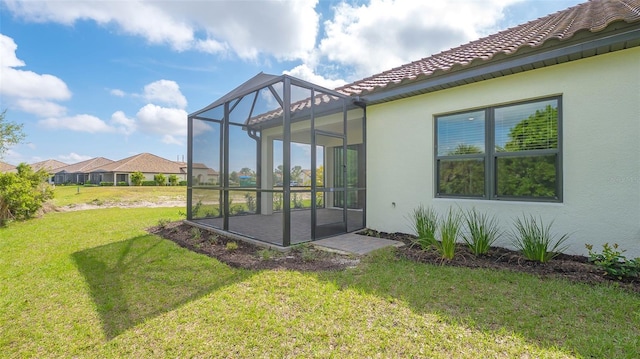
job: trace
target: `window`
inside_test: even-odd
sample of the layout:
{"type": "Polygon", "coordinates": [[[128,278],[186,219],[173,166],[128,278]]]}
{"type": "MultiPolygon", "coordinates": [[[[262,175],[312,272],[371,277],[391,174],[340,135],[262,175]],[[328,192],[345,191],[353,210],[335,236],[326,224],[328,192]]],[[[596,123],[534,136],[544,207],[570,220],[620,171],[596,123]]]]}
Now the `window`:
{"type": "Polygon", "coordinates": [[[562,188],[561,181],[561,154],[560,147],[561,97],[553,98],[439,116],[435,117],[436,167],[436,196],[440,197],[556,201],[561,201],[562,188]]]}

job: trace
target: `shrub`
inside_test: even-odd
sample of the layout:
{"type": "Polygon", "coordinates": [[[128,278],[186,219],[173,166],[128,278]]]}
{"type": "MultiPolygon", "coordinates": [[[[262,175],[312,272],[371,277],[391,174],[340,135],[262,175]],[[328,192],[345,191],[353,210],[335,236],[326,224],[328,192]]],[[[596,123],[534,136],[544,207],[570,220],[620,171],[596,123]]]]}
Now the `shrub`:
{"type": "Polygon", "coordinates": [[[171,186],[176,186],[178,183],[179,179],[176,174],[172,174],[168,176],[168,181],[171,186]]]}
{"type": "Polygon", "coordinates": [[[117,186],[129,186],[129,183],[125,181],[119,181],[118,183],[117,181],[117,186]]]}
{"type": "Polygon", "coordinates": [[[178,184],[180,186],[185,186],[187,185],[187,181],[179,181],[178,184]]]}
{"type": "Polygon", "coordinates": [[[131,173],[130,178],[133,185],[137,186],[141,186],[143,181],[144,181],[145,177],[143,173],[139,171],[134,171],[136,172],[131,173]]]}
{"type": "Polygon", "coordinates": [[[115,184],[112,182],[100,182],[99,185],[102,186],[112,186],[115,184]]]}
{"type": "Polygon", "coordinates": [[[256,211],[256,204],[255,197],[250,193],[246,193],[244,197],[245,197],[246,203],[247,208],[248,212],[252,212],[252,213],[256,211]]]}
{"type": "Polygon", "coordinates": [[[154,181],[142,181],[141,185],[144,186],[155,186],[158,184],[154,181]]]}
{"type": "Polygon", "coordinates": [[[564,233],[558,240],[554,240],[556,236],[551,234],[551,228],[553,221],[546,226],[543,223],[542,219],[537,219],[532,215],[527,218],[522,219],[518,218],[515,221],[516,230],[512,232],[512,243],[527,259],[537,261],[544,263],[556,257],[561,252],[568,247],[564,244],[570,236],[564,233]]]}
{"type": "Polygon", "coordinates": [[[29,165],[23,163],[17,166],[17,173],[4,173],[0,174],[0,224],[4,224],[8,221],[13,220],[21,220],[33,217],[45,202],[54,196],[53,187],[47,183],[49,176],[47,172],[43,170],[33,171],[29,165]]]}
{"type": "Polygon", "coordinates": [[[473,208],[464,212],[464,223],[465,221],[467,231],[462,234],[463,239],[471,251],[476,255],[486,254],[492,245],[502,234],[498,226],[498,222],[495,216],[489,216],[485,213],[481,213],[474,208],[473,208]]]}
{"type": "Polygon", "coordinates": [[[435,235],[438,225],[438,214],[431,208],[426,208],[422,205],[421,205],[411,213],[410,219],[412,222],[412,226],[417,237],[413,242],[414,244],[419,246],[421,249],[425,250],[436,244],[436,239],[435,235]]]}
{"type": "Polygon", "coordinates": [[[154,182],[159,186],[165,186],[166,184],[166,177],[162,174],[158,174],[154,175],[154,182]]]}
{"type": "Polygon", "coordinates": [[[435,242],[436,248],[440,254],[444,259],[454,259],[456,244],[460,234],[460,228],[463,219],[462,214],[458,211],[450,208],[446,217],[441,220],[440,231],[441,242],[435,242]]]}
{"type": "Polygon", "coordinates": [[[625,277],[635,277],[640,276],[640,258],[629,260],[622,254],[626,250],[619,250],[618,244],[614,243],[611,247],[608,243],[604,243],[602,253],[592,252],[593,246],[589,244],[585,245],[589,252],[589,261],[605,270],[606,274],[619,280],[625,277]]]}
{"type": "Polygon", "coordinates": [[[237,242],[233,241],[230,241],[226,243],[225,248],[230,251],[236,250],[238,249],[238,245],[237,242]]]}

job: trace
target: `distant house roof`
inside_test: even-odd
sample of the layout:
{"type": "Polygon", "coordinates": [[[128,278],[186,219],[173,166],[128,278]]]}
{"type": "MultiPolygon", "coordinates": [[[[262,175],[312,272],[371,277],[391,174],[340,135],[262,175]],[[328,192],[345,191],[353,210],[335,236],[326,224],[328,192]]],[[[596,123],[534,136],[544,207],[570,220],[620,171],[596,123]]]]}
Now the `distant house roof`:
{"type": "Polygon", "coordinates": [[[0,161],[0,173],[9,172],[15,172],[16,170],[16,166],[3,162],[0,161]]]}
{"type": "Polygon", "coordinates": [[[185,173],[181,169],[185,163],[172,161],[149,153],[142,153],[95,168],[90,172],[127,172],[129,173],[139,171],[145,173],[180,174],[185,173]]]}
{"type": "MultiPolygon", "coordinates": [[[[394,99],[388,95],[384,98],[366,97],[366,95],[426,80],[449,73],[461,71],[471,67],[481,66],[518,55],[527,54],[546,47],[557,47],[558,41],[568,45],[572,39],[577,41],[585,35],[602,32],[610,27],[624,28],[625,23],[630,25],[626,37],[620,39],[621,43],[614,46],[604,43],[595,49],[576,48],[580,55],[558,53],[554,54],[554,61],[538,58],[539,66],[553,64],[602,53],[640,45],[640,0],[592,0],[575,6],[451,49],[351,83],[336,89],[336,91],[355,96],[364,96],[370,101],[394,99]],[[564,55],[564,59],[556,61],[564,55]]],[[[476,78],[460,78],[457,83],[448,82],[444,88],[442,84],[435,84],[431,91],[513,73],[515,70],[498,72],[493,68],[494,73],[488,77],[486,72],[476,78]]],[[[422,88],[410,95],[427,92],[430,90],[422,88]]],[[[517,70],[523,71],[531,68],[525,67],[517,70]]]]}
{"type": "Polygon", "coordinates": [[[87,173],[93,170],[114,162],[115,161],[102,157],[98,157],[83,161],[73,164],[62,167],[57,169],[56,173],[62,173],[60,172],[71,173],[87,173]]]}
{"type": "Polygon", "coordinates": [[[30,164],[30,167],[35,171],[37,171],[41,169],[45,169],[47,171],[51,173],[56,173],[58,168],[64,167],[69,165],[66,163],[52,159],[48,159],[50,160],[47,160],[30,164]]]}
{"type": "Polygon", "coordinates": [[[206,170],[206,173],[209,175],[218,175],[218,172],[211,168],[207,166],[203,163],[198,163],[194,162],[193,164],[192,162],[192,168],[195,170],[206,170]]]}

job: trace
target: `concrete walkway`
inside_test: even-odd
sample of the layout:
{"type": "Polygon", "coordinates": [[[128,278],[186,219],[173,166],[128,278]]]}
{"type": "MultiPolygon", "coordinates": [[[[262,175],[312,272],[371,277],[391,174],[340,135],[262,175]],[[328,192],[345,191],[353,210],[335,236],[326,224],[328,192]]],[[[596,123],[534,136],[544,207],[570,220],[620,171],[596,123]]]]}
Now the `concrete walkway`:
{"type": "Polygon", "coordinates": [[[392,240],[361,235],[354,233],[348,233],[343,235],[322,239],[310,243],[320,248],[341,253],[362,255],[367,254],[378,249],[390,246],[399,247],[404,246],[403,242],[392,240]]]}

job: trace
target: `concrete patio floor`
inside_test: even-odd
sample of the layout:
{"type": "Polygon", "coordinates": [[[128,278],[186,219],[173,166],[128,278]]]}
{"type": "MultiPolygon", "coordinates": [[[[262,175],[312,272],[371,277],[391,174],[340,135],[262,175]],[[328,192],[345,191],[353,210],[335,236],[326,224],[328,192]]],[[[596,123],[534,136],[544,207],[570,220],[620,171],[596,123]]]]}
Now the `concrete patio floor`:
{"type": "Polygon", "coordinates": [[[318,248],[345,254],[349,254],[364,255],[376,250],[390,246],[397,247],[405,246],[403,242],[392,240],[361,235],[352,232],[311,242],[310,243],[318,248]]]}

